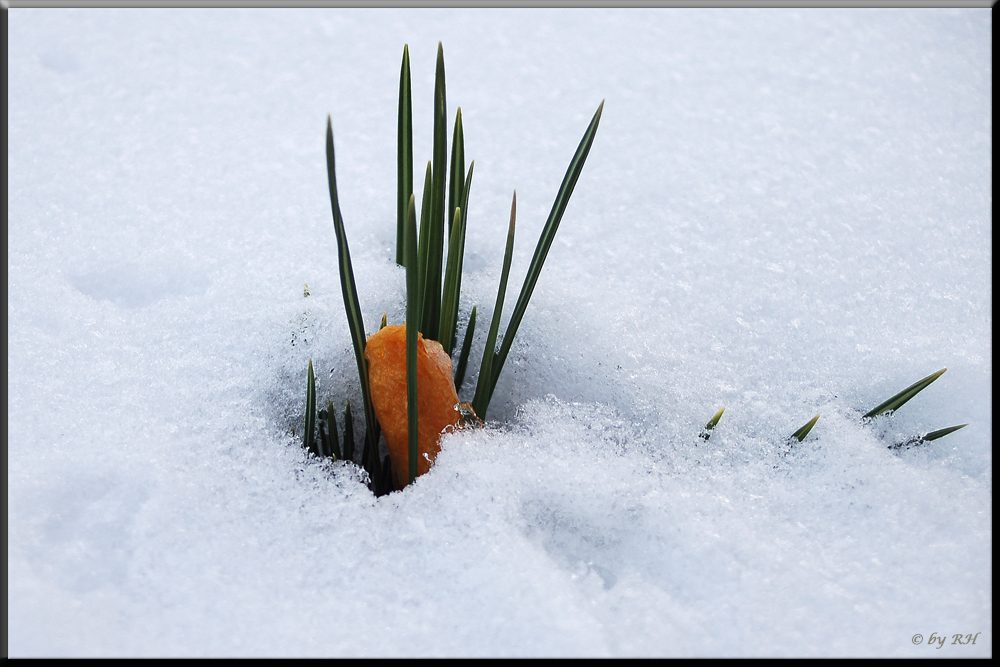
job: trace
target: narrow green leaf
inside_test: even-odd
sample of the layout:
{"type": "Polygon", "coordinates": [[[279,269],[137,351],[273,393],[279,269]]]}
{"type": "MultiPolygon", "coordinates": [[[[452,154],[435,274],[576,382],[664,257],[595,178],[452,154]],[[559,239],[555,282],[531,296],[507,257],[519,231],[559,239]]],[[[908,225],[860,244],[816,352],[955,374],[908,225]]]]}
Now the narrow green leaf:
{"type": "Polygon", "coordinates": [[[454,348],[456,325],[454,318],[457,313],[459,283],[460,259],[462,235],[462,211],[459,207],[454,212],[454,221],[451,227],[447,264],[443,289],[439,327],[439,341],[444,349],[450,356],[454,348]]]}
{"type": "Polygon", "coordinates": [[[419,302],[417,260],[417,249],[415,211],[415,203],[412,195],[408,207],[405,241],[407,295],[406,300],[406,352],[408,427],[408,468],[409,482],[412,483],[417,475],[418,447],[418,419],[417,354],[418,332],[416,324],[419,302]]]}
{"type": "Polygon", "coordinates": [[[712,431],[718,423],[726,408],[723,407],[711,418],[700,435],[701,438],[707,441],[710,437],[712,431]]]}
{"type": "Polygon", "coordinates": [[[384,313],[382,317],[379,329],[380,331],[386,327],[387,325],[387,313],[384,313]]]}
{"type": "Polygon", "coordinates": [[[413,156],[412,133],[412,108],[410,70],[408,45],[404,45],[400,76],[397,143],[397,225],[396,264],[404,264],[404,230],[406,210],[410,197],[413,193],[413,156]]]}
{"type": "Polygon", "coordinates": [[[319,439],[318,444],[319,457],[333,456],[327,452],[332,452],[332,447],[330,444],[326,426],[327,420],[327,411],[326,408],[319,410],[317,422],[319,439]]]}
{"type": "Polygon", "coordinates": [[[464,161],[464,128],[463,130],[461,107],[457,109],[453,134],[449,186],[448,206],[446,213],[449,224],[448,236],[451,236],[455,209],[461,206],[463,181],[463,176],[465,172],[464,161]]]}
{"type": "Polygon", "coordinates": [[[906,440],[897,442],[888,446],[888,449],[895,450],[905,450],[936,440],[967,426],[967,424],[960,425],[934,431],[918,436],[912,437],[906,440]]]}
{"type": "Polygon", "coordinates": [[[361,455],[361,467],[368,473],[370,482],[370,488],[377,497],[384,494],[383,488],[384,484],[381,472],[382,468],[377,444],[379,440],[379,431],[376,429],[372,440],[365,436],[364,443],[361,455]]]}
{"type": "Polygon", "coordinates": [[[967,423],[934,431],[927,434],[923,438],[924,441],[934,441],[967,426],[967,423]]]}
{"type": "Polygon", "coordinates": [[[494,376],[494,365],[497,359],[496,344],[513,250],[516,210],[516,190],[512,199],[511,215],[503,265],[496,302],[484,351],[474,399],[472,404],[474,412],[484,422],[495,383],[490,381],[494,376]]]}
{"type": "Polygon", "coordinates": [[[337,429],[337,423],[334,410],[333,401],[328,401],[326,412],[327,427],[329,432],[330,446],[330,450],[331,454],[335,460],[343,459],[337,429]]]}
{"type": "Polygon", "coordinates": [[[381,495],[384,495],[390,493],[395,490],[394,487],[392,472],[391,457],[387,456],[384,458],[382,471],[383,487],[381,495]]]}
{"type": "Polygon", "coordinates": [[[344,441],[343,445],[344,451],[344,459],[348,461],[353,461],[354,457],[355,442],[354,433],[354,423],[352,414],[350,401],[348,401],[345,408],[344,419],[345,426],[344,433],[344,441]]]}
{"type": "Polygon", "coordinates": [[[474,336],[476,320],[476,307],[474,306],[471,313],[464,338],[463,343],[455,376],[456,391],[460,391],[464,380],[473,337],[474,336]]]}
{"type": "MultiPolygon", "coordinates": [[[[373,485],[376,490],[376,495],[383,495],[388,491],[385,491],[386,485],[381,473],[381,468],[378,464],[380,457],[378,446],[374,447],[375,470],[375,474],[373,478],[373,485]]],[[[374,442],[378,444],[381,434],[380,427],[378,423],[376,422],[374,434],[374,442]]]]}
{"type": "Polygon", "coordinates": [[[366,439],[365,447],[362,458],[363,462],[363,468],[368,472],[371,482],[371,488],[375,495],[379,496],[384,494],[382,475],[382,467],[380,455],[377,446],[371,446],[366,439]]]}
{"type": "Polygon", "coordinates": [[[723,407],[714,415],[706,425],[706,430],[713,430],[720,420],[725,411],[726,407],[723,407]]]}
{"type": "Polygon", "coordinates": [[[327,456],[326,452],[330,451],[327,432],[324,422],[325,418],[325,411],[320,411],[318,425],[319,436],[318,445],[318,456],[322,458],[327,456]]]}
{"type": "Polygon", "coordinates": [[[338,200],[335,170],[335,161],[332,122],[328,115],[326,147],[329,186],[338,250],[338,258],[343,298],[360,379],[366,424],[366,448],[373,447],[377,453],[378,427],[371,399],[368,377],[367,363],[364,357],[365,341],[365,332],[362,314],[358,298],[348,244],[338,200]]]}
{"type": "Polygon", "coordinates": [[[433,340],[439,340],[438,328],[440,316],[444,243],[445,189],[447,173],[447,135],[445,76],[443,46],[439,42],[435,83],[434,106],[433,189],[431,207],[431,223],[428,236],[427,263],[425,271],[426,279],[422,289],[423,313],[421,318],[424,337],[433,340]]]}
{"type": "Polygon", "coordinates": [[[945,372],[948,369],[944,368],[939,371],[928,376],[908,387],[877,406],[864,415],[863,419],[869,419],[888,412],[894,412],[928,386],[945,372]]]}
{"type": "Polygon", "coordinates": [[[428,161],[425,175],[419,224],[418,249],[418,286],[419,306],[418,329],[426,337],[427,333],[423,316],[423,297],[426,292],[428,257],[430,241],[431,223],[431,212],[433,185],[432,174],[432,162],[428,161]]]}
{"type": "Polygon", "coordinates": [[[464,185],[461,206],[461,221],[460,244],[458,252],[458,265],[454,290],[455,297],[453,305],[453,310],[451,318],[452,326],[451,338],[452,342],[450,348],[445,348],[450,357],[454,352],[454,347],[457,342],[457,334],[458,314],[460,303],[461,286],[464,261],[464,253],[467,229],[468,204],[474,166],[474,160],[470,165],[464,185]]]}
{"type": "MultiPolygon", "coordinates": [[[[370,473],[370,461],[372,448],[369,440],[367,437],[363,439],[363,444],[361,452],[360,463],[362,468],[370,473]]],[[[378,493],[378,488],[374,481],[374,477],[370,477],[373,492],[378,493]]]]}
{"type": "Polygon", "coordinates": [[[306,402],[305,409],[304,444],[305,449],[311,453],[318,454],[315,441],[316,419],[316,395],[315,378],[312,360],[310,359],[308,364],[306,402]]]}
{"type": "Polygon", "coordinates": [[[558,192],[547,220],[542,231],[513,311],[492,371],[492,377],[488,379],[490,396],[495,388],[524,313],[557,230],[584,165],[594,140],[603,109],[603,100],[594,115],[571,161],[558,192]]]}
{"type": "Polygon", "coordinates": [[[474,169],[475,161],[473,160],[469,166],[462,191],[462,197],[460,205],[463,212],[462,218],[464,223],[467,219],[469,195],[474,169]]]}
{"type": "Polygon", "coordinates": [[[801,442],[809,433],[820,417],[817,413],[811,420],[801,427],[790,436],[790,439],[794,438],[801,442]]]}

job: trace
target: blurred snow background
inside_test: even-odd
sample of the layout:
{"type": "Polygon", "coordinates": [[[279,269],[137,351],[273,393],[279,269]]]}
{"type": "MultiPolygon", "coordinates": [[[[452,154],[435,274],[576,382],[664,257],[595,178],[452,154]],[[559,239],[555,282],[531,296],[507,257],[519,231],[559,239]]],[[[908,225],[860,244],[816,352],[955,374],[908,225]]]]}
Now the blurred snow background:
{"type": "Polygon", "coordinates": [[[988,10],[576,10],[13,10],[8,11],[8,650],[10,655],[826,655],[985,656],[992,653],[992,194],[991,15],[988,10]],[[429,159],[434,56],[439,39],[446,49],[449,118],[462,106],[469,159],[475,159],[462,313],[479,304],[480,339],[485,335],[500,270],[511,190],[518,189],[519,212],[510,304],[570,157],[599,101],[607,99],[600,130],[490,408],[491,428],[448,437],[436,467],[411,488],[376,501],[347,469],[308,462],[299,444],[307,360],[318,363],[321,401],[358,398],[338,279],[323,150],[325,115],[333,115],[342,204],[367,326],[403,320],[404,275],[394,265],[396,95],[402,45],[411,45],[417,155],[429,159]],[[950,371],[890,419],[863,427],[859,414],[942,366],[950,371]],[[885,447],[897,439],[968,421],[967,429],[902,455],[885,447]],[[822,417],[806,441],[785,454],[785,437],[818,412],[822,417]],[[708,444],[696,434],[722,405],[728,409],[708,444]],[[943,649],[910,643],[915,633],[950,636],[943,649]],[[951,645],[956,633],[980,633],[976,645],[951,645]]]}

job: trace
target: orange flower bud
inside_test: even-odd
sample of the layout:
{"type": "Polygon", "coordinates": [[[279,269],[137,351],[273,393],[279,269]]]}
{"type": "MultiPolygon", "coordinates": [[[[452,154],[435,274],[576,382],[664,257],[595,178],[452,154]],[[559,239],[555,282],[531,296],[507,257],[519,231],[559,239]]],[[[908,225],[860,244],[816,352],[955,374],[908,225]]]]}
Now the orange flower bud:
{"type": "MultiPolygon", "coordinates": [[[[405,325],[386,326],[368,339],[364,355],[368,362],[370,390],[374,409],[389,451],[396,490],[403,489],[409,482],[409,457],[406,346],[405,325]]],[[[449,427],[457,427],[462,417],[454,381],[451,360],[438,341],[426,340],[418,332],[417,337],[418,443],[418,476],[427,472],[440,450],[439,437],[449,427]]]]}

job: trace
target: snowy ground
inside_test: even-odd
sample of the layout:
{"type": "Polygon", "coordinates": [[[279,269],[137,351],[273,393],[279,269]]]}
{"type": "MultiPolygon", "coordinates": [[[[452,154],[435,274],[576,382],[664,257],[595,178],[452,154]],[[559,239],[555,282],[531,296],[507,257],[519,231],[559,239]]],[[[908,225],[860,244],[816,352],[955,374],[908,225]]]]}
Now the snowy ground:
{"type": "Polygon", "coordinates": [[[985,656],[992,654],[992,230],[991,15],[989,10],[676,11],[14,10],[8,12],[8,648],[10,655],[805,655],[985,656]],[[396,98],[402,45],[411,45],[418,156],[429,159],[433,60],[439,39],[446,49],[449,115],[462,106],[469,158],[475,159],[463,313],[478,303],[480,323],[489,322],[512,189],[519,193],[518,237],[510,293],[515,294],[558,184],[593,111],[607,99],[600,130],[495,396],[489,429],[450,436],[434,470],[405,491],[375,500],[347,469],[310,463],[290,430],[301,425],[307,360],[321,368],[320,400],[358,398],[338,279],[323,153],[325,115],[333,115],[343,207],[367,326],[402,321],[403,273],[393,266],[396,98]],[[949,372],[890,419],[862,426],[860,413],[942,366],[949,372]],[[967,429],[902,455],[886,449],[895,440],[966,421],[967,429]],[[785,454],[785,437],[818,412],[823,417],[806,440],[785,454]],[[708,444],[696,434],[722,405],[728,409],[708,444]],[[975,645],[951,644],[957,634],[979,634],[975,645]]]}

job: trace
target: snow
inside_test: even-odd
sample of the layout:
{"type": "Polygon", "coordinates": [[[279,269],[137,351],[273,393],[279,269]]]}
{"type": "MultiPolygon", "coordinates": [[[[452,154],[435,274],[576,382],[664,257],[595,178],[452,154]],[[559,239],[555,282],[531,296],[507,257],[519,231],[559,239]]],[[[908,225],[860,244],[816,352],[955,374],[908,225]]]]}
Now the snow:
{"type": "Polygon", "coordinates": [[[988,656],[992,654],[992,197],[991,14],[984,10],[10,10],[8,19],[8,653],[13,656],[988,656]],[[440,39],[446,51],[449,115],[462,106],[467,158],[475,160],[462,314],[478,303],[480,325],[470,370],[477,369],[501,265],[511,191],[518,189],[518,228],[508,301],[511,305],[568,161],[600,100],[607,99],[598,135],[495,393],[488,428],[447,436],[435,469],[404,491],[375,500],[350,468],[308,460],[300,443],[307,361],[319,368],[321,401],[360,403],[338,279],[323,148],[326,114],[334,121],[341,200],[367,327],[402,322],[404,278],[394,264],[396,96],[401,49],[410,44],[418,174],[429,156],[434,54],[440,39]],[[864,426],[859,415],[904,387],[945,366],[949,371],[892,417],[864,426]],[[965,421],[969,427],[919,448],[893,453],[887,444],[965,421]],[[805,441],[788,449],[786,436],[818,413],[822,417],[805,441]],[[728,408],[708,443],[696,435],[722,405],[728,408]],[[958,634],[979,634],[975,644],[952,644],[958,634]]]}

